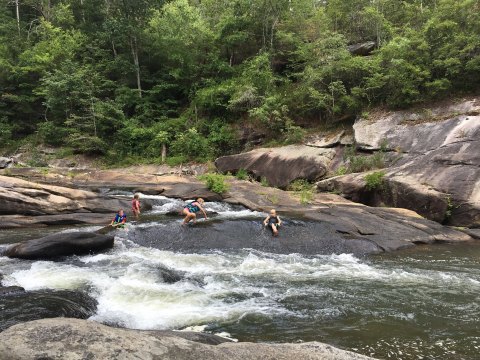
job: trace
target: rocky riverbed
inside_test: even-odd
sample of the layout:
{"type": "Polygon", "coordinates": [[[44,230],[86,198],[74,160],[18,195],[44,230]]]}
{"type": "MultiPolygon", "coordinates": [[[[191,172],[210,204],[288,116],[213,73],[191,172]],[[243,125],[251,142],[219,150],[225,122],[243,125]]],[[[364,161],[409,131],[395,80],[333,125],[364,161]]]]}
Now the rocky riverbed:
{"type": "MultiPolygon", "coordinates": [[[[323,253],[322,244],[326,241],[335,243],[335,253],[376,253],[436,242],[452,242],[473,241],[472,237],[462,232],[423,218],[410,210],[391,208],[375,208],[351,202],[335,194],[316,194],[310,204],[302,204],[299,198],[292,193],[246,181],[229,180],[230,190],[222,195],[210,192],[202,182],[191,176],[158,176],[146,174],[128,174],[117,171],[93,171],[88,173],[78,174],[72,181],[60,172],[51,174],[43,180],[60,184],[95,189],[125,189],[142,190],[148,193],[156,192],[169,197],[184,199],[202,197],[207,200],[222,200],[228,203],[240,205],[255,211],[268,211],[274,207],[282,215],[299,219],[307,219],[318,223],[320,227],[315,235],[303,240],[293,237],[284,239],[285,252],[289,250],[307,254],[323,253]]],[[[0,228],[31,225],[107,223],[119,207],[129,208],[128,200],[88,190],[71,189],[64,186],[42,184],[10,177],[0,176],[0,185],[4,188],[0,193],[0,200],[8,204],[2,209],[3,214],[0,218],[0,228]]],[[[15,175],[27,175],[36,174],[34,169],[20,169],[15,175]]],[[[252,241],[251,248],[257,248],[252,241]]],[[[143,203],[149,204],[148,198],[143,203]]]]}

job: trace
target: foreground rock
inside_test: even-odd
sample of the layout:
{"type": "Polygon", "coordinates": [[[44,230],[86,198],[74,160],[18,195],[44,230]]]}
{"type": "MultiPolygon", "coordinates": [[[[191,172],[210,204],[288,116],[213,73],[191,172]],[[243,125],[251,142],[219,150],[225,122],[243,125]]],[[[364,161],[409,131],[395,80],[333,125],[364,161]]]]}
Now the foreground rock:
{"type": "MultiPolygon", "coordinates": [[[[178,332],[152,331],[141,331],[113,328],[93,322],[74,319],[59,319],[38,320],[13,326],[0,334],[0,353],[10,359],[26,360],[43,358],[68,360],[73,359],[100,359],[104,360],[131,359],[169,359],[184,360],[213,359],[217,360],[272,359],[306,359],[339,360],[370,359],[364,356],[338,349],[328,345],[316,342],[297,344],[236,343],[216,341],[219,345],[209,345],[204,343],[207,337],[197,338],[178,332]]],[[[210,338],[217,338],[211,334],[210,338]]]]}
{"type": "Polygon", "coordinates": [[[218,158],[215,162],[217,169],[222,173],[230,172],[234,173],[241,169],[244,169],[258,178],[265,177],[270,186],[285,188],[293,181],[297,179],[305,179],[310,181],[314,181],[323,177],[326,173],[329,165],[335,156],[336,152],[331,149],[317,148],[301,145],[293,145],[277,148],[263,148],[240,154],[222,157],[218,158]]]}
{"type": "Polygon", "coordinates": [[[46,236],[42,238],[29,240],[21,243],[11,245],[5,251],[3,255],[13,258],[28,259],[48,259],[62,256],[79,255],[98,252],[107,249],[112,248],[114,244],[114,235],[101,235],[93,233],[83,232],[71,232],[69,233],[59,233],[46,236]]]}

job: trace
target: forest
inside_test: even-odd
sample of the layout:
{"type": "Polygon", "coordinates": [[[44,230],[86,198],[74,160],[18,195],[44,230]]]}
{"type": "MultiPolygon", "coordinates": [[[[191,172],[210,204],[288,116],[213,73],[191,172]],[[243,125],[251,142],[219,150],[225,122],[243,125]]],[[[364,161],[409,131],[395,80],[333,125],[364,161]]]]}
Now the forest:
{"type": "Polygon", "coordinates": [[[217,156],[245,150],[250,145],[244,141],[247,130],[263,134],[265,144],[275,145],[300,142],[309,129],[347,121],[366,114],[374,107],[397,109],[477,91],[480,83],[480,0],[83,0],[0,0],[0,147],[6,152],[19,147],[45,145],[62,148],[65,154],[79,153],[98,157],[111,164],[124,164],[142,161],[161,162],[162,151],[167,153],[166,162],[172,165],[190,161],[206,161],[217,156]],[[373,41],[375,49],[368,57],[352,53],[348,46],[373,41]]]}

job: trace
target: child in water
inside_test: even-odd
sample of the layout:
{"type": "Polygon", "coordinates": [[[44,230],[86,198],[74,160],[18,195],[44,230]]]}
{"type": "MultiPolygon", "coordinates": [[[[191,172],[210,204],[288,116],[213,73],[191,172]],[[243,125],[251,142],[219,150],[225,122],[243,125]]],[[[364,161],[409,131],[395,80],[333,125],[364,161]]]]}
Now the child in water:
{"type": "Polygon", "coordinates": [[[120,209],[113,220],[112,221],[110,225],[115,228],[119,227],[120,228],[124,228],[126,223],[126,215],[123,210],[124,209],[120,209]]]}
{"type": "Polygon", "coordinates": [[[270,211],[270,215],[267,216],[263,223],[265,227],[266,226],[270,227],[272,231],[274,236],[278,236],[278,230],[281,225],[282,222],[279,216],[277,216],[275,208],[270,211]]]}
{"type": "Polygon", "coordinates": [[[192,202],[188,204],[183,208],[182,213],[185,217],[183,223],[183,224],[187,224],[191,221],[196,222],[196,217],[197,217],[196,213],[200,211],[203,213],[205,219],[208,219],[206,212],[203,207],[204,201],[202,198],[198,198],[197,200],[192,202]]]}
{"type": "Polygon", "coordinates": [[[132,212],[136,219],[138,219],[140,214],[140,209],[139,194],[135,194],[133,199],[132,202],[132,212]]]}

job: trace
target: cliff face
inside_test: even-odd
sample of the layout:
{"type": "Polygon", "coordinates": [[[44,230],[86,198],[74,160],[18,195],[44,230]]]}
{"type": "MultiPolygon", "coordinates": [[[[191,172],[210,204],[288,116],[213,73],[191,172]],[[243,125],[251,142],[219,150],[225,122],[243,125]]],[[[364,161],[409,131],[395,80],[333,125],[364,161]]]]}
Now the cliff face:
{"type": "Polygon", "coordinates": [[[286,188],[294,179],[321,180],[318,185],[319,191],[335,191],[354,201],[373,206],[387,206],[408,208],[432,220],[450,225],[474,227],[480,226],[480,98],[474,98],[446,105],[417,110],[390,112],[375,111],[367,118],[358,119],[352,128],[326,134],[318,134],[307,139],[304,145],[257,149],[246,153],[218,158],[216,164],[220,172],[233,172],[244,169],[258,178],[265,177],[271,185],[286,188]],[[358,171],[383,168],[382,183],[377,189],[368,188],[365,179],[365,174],[358,171]],[[352,174],[335,177],[330,177],[341,168],[352,174]],[[350,155],[345,152],[348,146],[350,155]]]}
{"type": "Polygon", "coordinates": [[[471,99],[453,105],[428,109],[421,112],[408,111],[388,113],[375,120],[361,119],[356,122],[353,128],[357,147],[364,150],[377,151],[382,147],[388,152],[393,153],[396,161],[386,169],[382,185],[373,190],[366,187],[365,174],[359,173],[337,177],[319,182],[319,190],[335,189],[354,201],[360,201],[373,206],[382,205],[409,208],[430,219],[451,225],[474,227],[480,226],[480,99],[471,99]]]}

